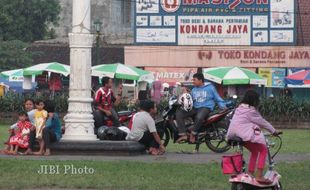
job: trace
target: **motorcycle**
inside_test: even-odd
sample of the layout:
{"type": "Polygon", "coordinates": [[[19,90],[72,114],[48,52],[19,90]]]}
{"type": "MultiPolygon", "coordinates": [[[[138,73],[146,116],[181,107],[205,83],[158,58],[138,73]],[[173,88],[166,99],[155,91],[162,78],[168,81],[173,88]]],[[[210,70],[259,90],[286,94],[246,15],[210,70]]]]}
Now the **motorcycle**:
{"type": "MultiPolygon", "coordinates": [[[[113,120],[109,117],[104,116],[98,112],[96,111],[94,112],[93,112],[95,123],[95,134],[97,134],[97,132],[98,128],[102,126],[113,127],[113,120]]],[[[127,126],[127,124],[131,119],[136,112],[138,111],[134,110],[131,110],[133,111],[127,110],[129,111],[122,111],[118,112],[119,120],[119,121],[121,124],[121,126],[127,126]]]]}
{"type": "MultiPolygon", "coordinates": [[[[199,132],[197,135],[195,145],[196,143],[195,151],[198,152],[201,144],[205,143],[210,150],[217,153],[222,153],[228,151],[230,147],[226,140],[226,135],[231,118],[232,118],[235,107],[235,100],[231,100],[226,102],[227,109],[220,111],[215,111],[209,114],[199,132]]],[[[168,145],[171,138],[175,144],[178,138],[179,138],[176,120],[176,113],[180,106],[178,102],[177,97],[173,96],[169,100],[169,104],[167,108],[163,111],[161,119],[156,121],[156,126],[159,133],[162,139],[164,146],[168,145]]],[[[187,136],[189,136],[194,125],[193,118],[186,121],[187,136]]],[[[191,144],[188,140],[179,143],[186,143],[191,144]]]]}

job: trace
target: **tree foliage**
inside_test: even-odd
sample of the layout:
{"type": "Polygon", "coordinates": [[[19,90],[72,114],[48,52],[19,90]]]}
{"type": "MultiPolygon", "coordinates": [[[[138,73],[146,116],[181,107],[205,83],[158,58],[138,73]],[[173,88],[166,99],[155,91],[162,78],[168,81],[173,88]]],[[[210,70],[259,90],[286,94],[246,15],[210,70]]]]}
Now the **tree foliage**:
{"type": "Polygon", "coordinates": [[[33,61],[32,58],[33,54],[29,52],[25,51],[28,46],[28,44],[24,42],[18,40],[14,40],[12,41],[0,41],[0,71],[10,70],[13,69],[24,68],[31,65],[32,61],[33,61]]]}
{"type": "Polygon", "coordinates": [[[26,51],[28,44],[34,41],[46,39],[50,35],[55,33],[53,29],[49,29],[49,26],[56,25],[59,19],[60,5],[58,0],[0,0],[0,71],[1,71],[19,68],[24,68],[31,65],[33,53],[26,51]]]}
{"type": "Polygon", "coordinates": [[[0,0],[0,39],[2,38],[3,41],[12,40],[20,40],[26,42],[32,42],[36,40],[40,40],[44,39],[49,32],[49,26],[52,24],[57,25],[59,18],[60,9],[60,5],[58,0],[0,0]]]}

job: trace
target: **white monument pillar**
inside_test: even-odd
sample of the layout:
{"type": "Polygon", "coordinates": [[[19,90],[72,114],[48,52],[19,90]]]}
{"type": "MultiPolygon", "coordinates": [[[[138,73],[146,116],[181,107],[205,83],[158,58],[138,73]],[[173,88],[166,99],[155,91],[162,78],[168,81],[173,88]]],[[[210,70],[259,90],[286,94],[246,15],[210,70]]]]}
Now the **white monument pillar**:
{"type": "Polygon", "coordinates": [[[90,0],[73,0],[72,29],[72,33],[69,34],[70,54],[70,64],[71,72],[70,77],[69,104],[68,113],[65,118],[65,133],[63,136],[62,140],[76,140],[80,141],[87,140],[97,140],[96,135],[94,135],[94,122],[92,114],[91,101],[92,103],[91,92],[91,50],[94,38],[94,36],[90,33],[91,23],[91,7],[90,0]]]}

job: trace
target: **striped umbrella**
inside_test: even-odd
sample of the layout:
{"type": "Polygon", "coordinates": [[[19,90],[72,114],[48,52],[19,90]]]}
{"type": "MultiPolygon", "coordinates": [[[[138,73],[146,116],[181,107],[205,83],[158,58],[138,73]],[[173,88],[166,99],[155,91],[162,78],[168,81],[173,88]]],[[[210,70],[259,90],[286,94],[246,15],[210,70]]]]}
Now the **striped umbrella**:
{"type": "Polygon", "coordinates": [[[16,69],[14,70],[4,71],[0,73],[0,76],[5,78],[14,77],[22,77],[23,75],[23,69],[16,69]]]}
{"type": "Polygon", "coordinates": [[[285,78],[285,82],[286,84],[299,85],[310,84],[310,70],[306,70],[298,72],[297,72],[293,74],[288,76],[285,78]]]}
{"type": "Polygon", "coordinates": [[[70,73],[70,66],[58,63],[59,62],[52,62],[50,63],[44,63],[32,66],[25,69],[23,74],[24,76],[31,75],[39,75],[43,73],[44,71],[61,74],[65,76],[68,76],[70,73]]]}
{"type": "Polygon", "coordinates": [[[265,85],[267,84],[267,80],[250,70],[244,68],[236,67],[219,67],[215,68],[208,68],[203,70],[203,71],[205,78],[211,81],[215,82],[219,84],[227,85],[246,84],[265,85]]]}
{"type": "Polygon", "coordinates": [[[150,81],[154,80],[154,77],[151,72],[136,68],[136,67],[125,65],[120,63],[117,63],[113,64],[106,64],[94,66],[92,68],[92,76],[96,76],[100,77],[107,76],[113,78],[123,79],[130,80],[146,81],[150,81]]]}

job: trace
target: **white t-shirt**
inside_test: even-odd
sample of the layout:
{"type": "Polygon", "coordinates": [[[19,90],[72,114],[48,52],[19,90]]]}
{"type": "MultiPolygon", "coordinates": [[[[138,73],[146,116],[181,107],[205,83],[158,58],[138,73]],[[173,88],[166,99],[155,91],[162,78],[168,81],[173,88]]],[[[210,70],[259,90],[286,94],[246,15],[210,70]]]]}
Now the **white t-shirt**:
{"type": "Polygon", "coordinates": [[[31,123],[32,124],[34,125],[34,117],[36,110],[37,109],[34,109],[32,110],[28,112],[27,112],[29,120],[31,123]]]}
{"type": "Polygon", "coordinates": [[[143,137],[144,133],[148,131],[151,133],[152,133],[156,132],[156,128],[154,119],[151,116],[148,112],[142,111],[143,112],[138,112],[138,113],[134,115],[132,128],[129,134],[127,135],[126,140],[129,140],[138,141],[143,137]]]}

